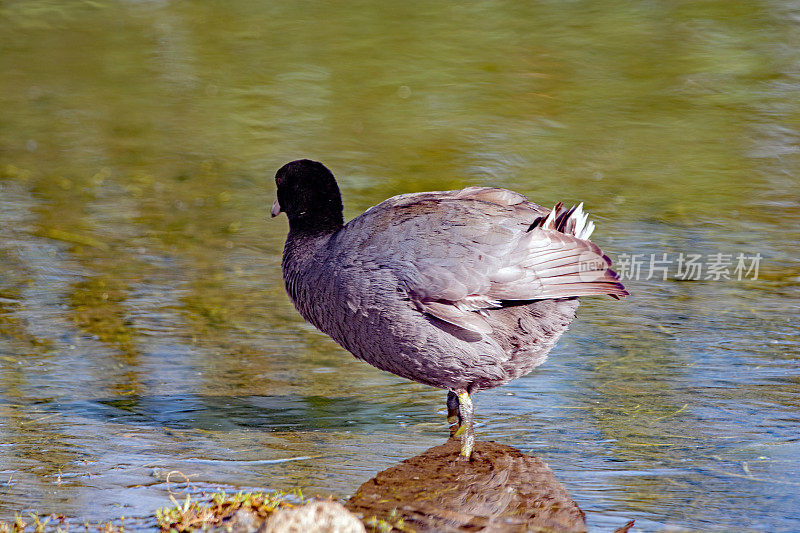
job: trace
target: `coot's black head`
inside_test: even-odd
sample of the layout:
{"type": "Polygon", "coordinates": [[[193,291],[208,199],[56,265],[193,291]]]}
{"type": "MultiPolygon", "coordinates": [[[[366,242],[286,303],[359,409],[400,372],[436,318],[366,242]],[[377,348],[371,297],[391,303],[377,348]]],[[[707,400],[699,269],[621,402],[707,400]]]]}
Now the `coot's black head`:
{"type": "Polygon", "coordinates": [[[343,206],[339,189],[332,173],[322,163],[304,159],[288,163],[278,170],[275,177],[277,188],[277,198],[271,212],[272,216],[285,211],[289,220],[290,230],[315,233],[323,233],[335,231],[343,226],[343,206]]]}

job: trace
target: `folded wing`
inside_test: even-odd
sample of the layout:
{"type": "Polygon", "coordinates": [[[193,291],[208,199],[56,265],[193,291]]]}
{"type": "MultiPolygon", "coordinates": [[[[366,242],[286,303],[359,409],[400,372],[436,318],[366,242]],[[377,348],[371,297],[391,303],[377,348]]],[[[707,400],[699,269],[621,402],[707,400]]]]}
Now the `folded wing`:
{"type": "Polygon", "coordinates": [[[403,195],[392,198],[372,208],[346,226],[343,233],[357,234],[359,226],[368,223],[372,229],[369,239],[362,239],[359,252],[363,261],[373,257],[385,258],[379,266],[394,269],[402,289],[419,311],[468,330],[487,334],[493,329],[484,318],[492,309],[515,304],[519,301],[606,294],[617,298],[628,294],[611,267],[611,260],[589,239],[594,227],[580,205],[567,209],[559,203],[550,211],[528,201],[524,196],[504,189],[472,187],[463,190],[403,195]]]}

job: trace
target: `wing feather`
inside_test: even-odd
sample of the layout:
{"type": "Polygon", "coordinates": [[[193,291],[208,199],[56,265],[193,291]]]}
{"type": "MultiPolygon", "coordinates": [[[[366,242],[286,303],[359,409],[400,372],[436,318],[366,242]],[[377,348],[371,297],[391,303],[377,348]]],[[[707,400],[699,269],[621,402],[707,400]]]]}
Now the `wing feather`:
{"type": "Polygon", "coordinates": [[[604,294],[619,297],[628,294],[611,267],[611,261],[589,238],[594,226],[583,209],[583,204],[566,209],[559,203],[550,211],[528,201],[523,195],[506,189],[472,187],[457,191],[443,191],[396,196],[372,208],[346,225],[340,233],[340,238],[351,239],[347,246],[338,248],[383,261],[380,267],[393,269],[399,284],[419,311],[462,328],[479,333],[490,333],[491,327],[482,315],[510,300],[530,300],[604,294]]]}

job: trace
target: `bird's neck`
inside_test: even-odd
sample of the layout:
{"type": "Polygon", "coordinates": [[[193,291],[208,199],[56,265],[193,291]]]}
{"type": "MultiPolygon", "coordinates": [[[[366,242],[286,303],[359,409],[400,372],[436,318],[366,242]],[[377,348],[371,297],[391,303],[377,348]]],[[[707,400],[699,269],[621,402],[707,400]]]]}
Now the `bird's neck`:
{"type": "Polygon", "coordinates": [[[290,217],[289,222],[290,231],[289,236],[298,239],[317,238],[334,233],[343,227],[344,223],[342,213],[321,213],[317,212],[308,216],[304,214],[300,216],[290,217]]]}
{"type": "Polygon", "coordinates": [[[326,246],[332,234],[328,233],[313,233],[295,230],[291,230],[285,243],[282,261],[282,270],[284,282],[287,293],[297,309],[306,320],[312,319],[308,304],[314,300],[314,293],[319,287],[316,279],[324,269],[320,268],[320,263],[325,263],[323,248],[326,246]]]}

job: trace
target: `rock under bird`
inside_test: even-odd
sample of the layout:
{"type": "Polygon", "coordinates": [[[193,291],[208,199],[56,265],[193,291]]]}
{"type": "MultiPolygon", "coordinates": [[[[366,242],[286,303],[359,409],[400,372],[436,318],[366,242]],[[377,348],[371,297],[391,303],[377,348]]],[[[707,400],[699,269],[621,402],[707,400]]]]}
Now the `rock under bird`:
{"type": "Polygon", "coordinates": [[[500,188],[470,187],[460,190],[402,194],[379,203],[345,225],[340,191],[332,173],[321,163],[305,159],[287,163],[276,172],[277,197],[270,212],[273,217],[285,211],[290,224],[282,259],[282,271],[287,293],[301,316],[357,357],[378,368],[418,382],[448,390],[448,416],[454,435],[461,437],[461,455],[469,459],[474,441],[472,393],[498,386],[526,374],[541,363],[575,316],[579,296],[608,295],[617,298],[628,295],[606,255],[589,239],[594,227],[580,205],[567,209],[560,203],[550,210],[529,201],[521,194],[500,188]]]}

